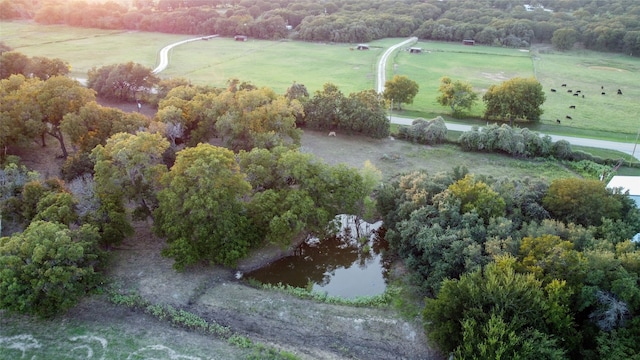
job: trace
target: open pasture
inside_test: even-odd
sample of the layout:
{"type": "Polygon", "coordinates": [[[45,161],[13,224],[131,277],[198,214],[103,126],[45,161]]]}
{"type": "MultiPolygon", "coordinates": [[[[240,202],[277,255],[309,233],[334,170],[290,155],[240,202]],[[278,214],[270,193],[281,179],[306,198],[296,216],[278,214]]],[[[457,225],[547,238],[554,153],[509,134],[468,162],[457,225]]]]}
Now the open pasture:
{"type": "MultiPolygon", "coordinates": [[[[640,88],[636,87],[640,80],[640,60],[629,56],[580,50],[565,52],[554,52],[543,46],[534,46],[531,50],[478,46],[465,46],[459,43],[419,42],[413,45],[424,49],[422,54],[411,54],[403,49],[392,56],[387,67],[388,79],[395,74],[406,75],[419,83],[420,90],[412,104],[404,104],[404,115],[429,118],[439,114],[450,114],[450,109],[437,104],[439,80],[443,76],[470,82],[481,95],[490,86],[514,77],[535,77],[541,82],[547,98],[541,123],[534,126],[536,130],[597,138],[606,133],[620,133],[631,142],[640,127],[640,88]],[[616,95],[619,88],[624,95],[616,95]],[[577,90],[581,91],[578,96],[573,96],[577,90]]],[[[160,77],[184,77],[199,85],[225,86],[227,81],[232,78],[248,81],[257,86],[267,86],[282,94],[294,81],[305,85],[311,94],[330,81],[338,86],[344,94],[375,87],[376,64],[384,49],[405,39],[383,39],[369,43],[371,50],[362,51],[354,50],[355,44],[338,44],[253,40],[241,42],[226,38],[216,38],[205,41],[196,41],[174,48],[170,53],[170,64],[160,77]]],[[[156,65],[158,51],[167,44],[192,37],[186,35],[82,29],[63,26],[46,26],[22,22],[0,22],[0,32],[4,43],[29,56],[57,57],[71,63],[73,77],[84,77],[91,67],[133,61],[152,68],[156,65]]],[[[468,115],[477,118],[482,116],[484,107],[481,99],[468,115]]]]}

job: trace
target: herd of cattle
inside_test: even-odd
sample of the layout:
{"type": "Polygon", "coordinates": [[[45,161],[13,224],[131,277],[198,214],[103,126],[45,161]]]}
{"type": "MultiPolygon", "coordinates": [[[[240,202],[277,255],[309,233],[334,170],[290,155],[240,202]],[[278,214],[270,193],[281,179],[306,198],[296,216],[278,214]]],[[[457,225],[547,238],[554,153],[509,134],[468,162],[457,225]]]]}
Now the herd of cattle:
{"type": "MultiPolygon", "coordinates": [[[[580,97],[585,98],[585,96],[582,92],[582,90],[577,90],[573,91],[572,89],[567,89],[566,93],[570,93],[574,96],[577,97],[582,96],[580,97]]],[[[601,95],[606,95],[606,93],[604,90],[604,86],[601,86],[601,95]]],[[[564,119],[571,120],[573,119],[570,115],[566,115],[564,119]]],[[[621,95],[623,94],[621,90],[622,89],[617,89],[617,95],[621,95]]],[[[570,104],[569,109],[576,109],[576,105],[571,105],[570,104]]],[[[557,92],[557,89],[553,88],[550,88],[551,92],[557,92]]],[[[567,83],[563,83],[560,87],[567,87],[567,83]]],[[[561,120],[560,119],[556,119],[557,124],[561,124],[561,120]]]]}

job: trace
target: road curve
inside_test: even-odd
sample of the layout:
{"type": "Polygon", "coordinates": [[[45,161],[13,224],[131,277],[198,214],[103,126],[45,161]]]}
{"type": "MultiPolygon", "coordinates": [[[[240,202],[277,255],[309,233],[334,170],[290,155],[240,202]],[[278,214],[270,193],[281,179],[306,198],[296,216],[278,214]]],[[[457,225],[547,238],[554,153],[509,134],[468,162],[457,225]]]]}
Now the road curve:
{"type": "Polygon", "coordinates": [[[402,42],[392,46],[385,51],[380,59],[378,63],[377,70],[377,81],[376,88],[378,93],[384,92],[384,85],[386,81],[386,64],[389,57],[393,52],[400,47],[410,43],[416,42],[418,40],[417,37],[412,37],[402,42]]]}
{"type": "MultiPolygon", "coordinates": [[[[629,154],[640,160],[640,146],[636,147],[634,143],[625,143],[592,139],[546,134],[551,137],[552,141],[556,142],[560,140],[565,140],[573,145],[614,150],[629,154]]],[[[446,123],[447,130],[462,131],[470,131],[473,126],[460,124],[446,123]]],[[[413,120],[413,119],[391,116],[391,123],[402,125],[411,125],[413,120]]]]}
{"type": "Polygon", "coordinates": [[[170,44],[161,49],[159,55],[159,63],[157,67],[152,71],[155,75],[166,69],[169,64],[168,54],[171,49],[175,47],[189,42],[201,40],[206,40],[219,36],[217,35],[207,35],[209,36],[204,36],[185,40],[170,44]]]}

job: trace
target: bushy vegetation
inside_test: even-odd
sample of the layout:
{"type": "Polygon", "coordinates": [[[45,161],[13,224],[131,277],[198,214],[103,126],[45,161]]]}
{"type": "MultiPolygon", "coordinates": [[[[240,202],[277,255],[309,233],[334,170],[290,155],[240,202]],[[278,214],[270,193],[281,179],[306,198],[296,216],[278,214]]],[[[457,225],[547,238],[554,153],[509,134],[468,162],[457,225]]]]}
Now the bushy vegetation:
{"type": "Polygon", "coordinates": [[[423,144],[433,145],[445,142],[447,133],[446,125],[443,118],[439,116],[439,117],[428,121],[421,118],[415,119],[410,126],[401,126],[398,131],[398,136],[403,139],[413,142],[423,144]]]}
{"type": "Polygon", "coordinates": [[[378,195],[378,209],[383,215],[392,251],[403,259],[413,273],[413,279],[427,297],[423,314],[427,335],[444,350],[460,357],[494,358],[498,353],[505,357],[540,358],[628,358],[640,350],[631,340],[639,332],[640,288],[638,283],[640,250],[630,239],[640,228],[640,211],[631,199],[605,187],[603,182],[575,178],[554,180],[550,185],[541,180],[496,178],[471,176],[461,167],[451,172],[431,175],[423,171],[407,174],[382,189],[378,195]]]}

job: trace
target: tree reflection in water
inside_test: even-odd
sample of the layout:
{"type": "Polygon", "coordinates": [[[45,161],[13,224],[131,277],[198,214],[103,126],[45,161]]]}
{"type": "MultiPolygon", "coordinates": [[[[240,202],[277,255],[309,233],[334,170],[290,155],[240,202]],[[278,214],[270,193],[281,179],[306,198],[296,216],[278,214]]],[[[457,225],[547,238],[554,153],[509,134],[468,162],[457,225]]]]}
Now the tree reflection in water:
{"type": "Polygon", "coordinates": [[[353,298],[359,296],[369,296],[383,293],[386,287],[385,276],[389,266],[388,262],[383,259],[383,253],[387,245],[384,239],[384,229],[381,222],[369,224],[353,216],[341,215],[335,217],[339,227],[337,234],[322,239],[314,238],[309,238],[301,245],[296,254],[279,260],[267,266],[245,275],[264,283],[276,284],[280,283],[305,288],[312,285],[314,291],[325,292],[331,296],[341,296],[347,298],[353,298]]]}

